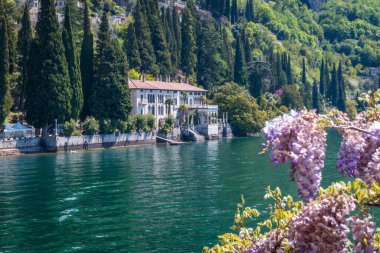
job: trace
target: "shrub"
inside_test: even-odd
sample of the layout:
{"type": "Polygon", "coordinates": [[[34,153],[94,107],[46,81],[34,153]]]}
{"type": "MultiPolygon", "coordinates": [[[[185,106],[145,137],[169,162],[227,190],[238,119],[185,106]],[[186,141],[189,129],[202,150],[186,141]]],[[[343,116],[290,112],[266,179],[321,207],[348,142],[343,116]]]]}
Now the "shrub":
{"type": "Polygon", "coordinates": [[[128,119],[127,123],[127,127],[126,132],[130,133],[134,131],[136,131],[136,117],[134,116],[129,116],[128,119]]]}
{"type": "Polygon", "coordinates": [[[98,120],[97,120],[93,117],[90,116],[86,118],[83,124],[83,130],[84,134],[89,135],[93,135],[99,132],[99,124],[98,120]]]}
{"type": "Polygon", "coordinates": [[[155,127],[155,120],[154,116],[149,114],[150,115],[146,115],[147,125],[146,133],[147,132],[148,132],[152,131],[155,127]]]}
{"type": "Polygon", "coordinates": [[[147,128],[147,121],[145,116],[143,115],[137,115],[136,118],[136,124],[135,124],[137,132],[138,131],[145,131],[147,128]]]}
{"type": "Polygon", "coordinates": [[[63,129],[64,135],[67,137],[73,136],[73,135],[76,130],[76,124],[75,120],[71,119],[70,121],[66,121],[64,124],[63,129]]]}
{"type": "Polygon", "coordinates": [[[101,134],[109,134],[114,132],[115,131],[115,127],[113,127],[113,125],[110,119],[108,118],[104,119],[103,119],[99,121],[99,129],[101,134]]]}

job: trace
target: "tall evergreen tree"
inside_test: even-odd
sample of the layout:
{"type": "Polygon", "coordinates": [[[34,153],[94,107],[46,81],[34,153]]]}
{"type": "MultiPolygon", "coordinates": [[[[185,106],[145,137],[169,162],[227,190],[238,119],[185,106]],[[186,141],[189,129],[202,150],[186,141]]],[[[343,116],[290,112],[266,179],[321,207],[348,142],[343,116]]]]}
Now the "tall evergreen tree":
{"type": "Polygon", "coordinates": [[[344,79],[343,74],[342,66],[342,62],[340,60],[337,74],[338,84],[338,92],[337,107],[339,110],[345,112],[346,110],[346,95],[344,79]]]}
{"type": "Polygon", "coordinates": [[[34,76],[29,81],[25,105],[26,113],[26,118],[28,122],[37,128],[43,127],[42,136],[46,137],[48,134],[48,128],[50,124],[54,123],[54,119],[58,119],[61,123],[66,120],[71,111],[71,102],[72,94],[71,90],[67,64],[65,57],[65,52],[57,18],[55,11],[54,1],[50,0],[41,0],[41,6],[38,17],[38,21],[36,27],[36,38],[33,44],[33,53],[30,58],[33,59],[33,67],[32,72],[34,76]]]}
{"type": "Polygon", "coordinates": [[[170,75],[174,75],[179,65],[178,58],[178,54],[176,53],[177,49],[176,41],[174,33],[172,13],[168,7],[166,10],[163,10],[162,17],[163,22],[163,27],[165,30],[166,39],[168,46],[169,51],[171,52],[170,57],[171,55],[171,60],[170,75]]]}
{"type": "Polygon", "coordinates": [[[313,108],[317,110],[317,113],[321,113],[323,111],[322,106],[321,96],[319,92],[319,88],[317,82],[315,81],[314,80],[312,96],[313,98],[313,108]]]}
{"type": "Polygon", "coordinates": [[[324,98],[328,98],[327,92],[328,93],[330,88],[330,84],[331,80],[330,81],[329,65],[327,60],[325,58],[324,65],[324,76],[323,74],[324,80],[324,98]]]}
{"type": "Polygon", "coordinates": [[[197,83],[207,89],[211,88],[222,83],[225,79],[225,74],[227,70],[227,65],[222,58],[220,53],[221,45],[221,37],[220,33],[216,30],[216,25],[213,20],[203,19],[202,24],[201,37],[199,45],[199,53],[197,69],[197,83]]]}
{"type": "Polygon", "coordinates": [[[320,85],[319,90],[320,88],[320,93],[324,98],[326,89],[325,82],[325,66],[324,59],[322,59],[322,61],[320,69],[320,85]]]}
{"type": "Polygon", "coordinates": [[[307,80],[307,73],[306,64],[306,60],[304,57],[302,64],[302,76],[301,81],[302,79],[301,96],[302,94],[304,104],[307,109],[311,109],[312,104],[311,97],[310,88],[309,84],[307,80]]]}
{"type": "Polygon", "coordinates": [[[155,50],[156,62],[160,70],[160,74],[165,75],[170,75],[171,63],[171,59],[166,39],[162,25],[162,20],[159,16],[158,4],[157,0],[145,0],[148,1],[150,12],[150,18],[152,23],[151,28],[152,41],[154,50],[155,50]]]}
{"type": "Polygon", "coordinates": [[[81,47],[80,60],[80,67],[82,83],[82,87],[83,91],[82,90],[84,101],[81,116],[83,120],[90,115],[90,98],[93,93],[93,86],[92,88],[94,77],[94,48],[93,35],[91,29],[91,21],[89,15],[89,11],[88,7],[87,0],[84,1],[83,24],[83,39],[81,47]]]}
{"type": "Polygon", "coordinates": [[[290,55],[285,54],[286,58],[285,57],[286,61],[286,65],[285,70],[286,71],[287,81],[288,85],[292,85],[293,83],[293,79],[292,66],[291,59],[290,55]]]}
{"type": "Polygon", "coordinates": [[[232,0],[231,13],[231,23],[234,24],[237,22],[238,18],[238,9],[237,0],[232,0]]]}
{"type": "Polygon", "coordinates": [[[339,91],[339,85],[337,76],[337,72],[335,63],[334,62],[331,76],[331,83],[329,89],[329,95],[331,102],[331,103],[333,106],[337,106],[338,97],[339,91]]]}
{"type": "Polygon", "coordinates": [[[222,47],[222,57],[226,63],[227,67],[226,71],[225,76],[226,81],[233,81],[234,61],[234,57],[233,53],[232,42],[230,38],[230,30],[226,27],[222,27],[223,46],[222,47]]]}
{"type": "Polygon", "coordinates": [[[247,34],[246,31],[244,31],[243,36],[244,41],[244,45],[245,59],[247,63],[250,63],[252,61],[251,52],[251,47],[249,39],[247,34]]]}
{"type": "Polygon", "coordinates": [[[182,38],[181,25],[178,11],[174,6],[172,14],[173,22],[173,33],[175,41],[176,48],[176,52],[173,52],[177,54],[178,64],[176,65],[180,65],[181,61],[182,40],[182,38]]]}
{"type": "Polygon", "coordinates": [[[197,62],[197,50],[196,46],[195,27],[195,19],[193,9],[193,4],[192,0],[189,0],[185,9],[183,13],[182,28],[182,48],[181,55],[182,67],[185,72],[187,76],[192,76],[195,74],[195,70],[197,62]]]}
{"type": "Polygon", "coordinates": [[[126,120],[131,110],[130,91],[128,87],[128,75],[126,58],[117,40],[111,37],[108,20],[108,14],[104,10],[99,30],[96,50],[95,61],[94,92],[91,102],[91,114],[99,119],[110,119],[114,124],[119,120],[126,120]]]}
{"type": "Polygon", "coordinates": [[[246,65],[244,49],[242,44],[241,37],[239,32],[235,32],[235,49],[234,78],[234,82],[239,84],[240,85],[245,86],[247,83],[247,69],[246,65]]]}
{"type": "Polygon", "coordinates": [[[225,0],[225,7],[224,16],[227,17],[228,20],[232,19],[231,18],[231,4],[230,0],[225,0]]]}
{"type": "Polygon", "coordinates": [[[76,120],[78,119],[83,107],[83,96],[82,83],[80,69],[79,58],[77,54],[77,51],[73,34],[71,20],[70,5],[66,5],[65,10],[65,14],[64,25],[62,35],[63,42],[65,50],[66,61],[67,61],[72,94],[71,105],[71,113],[66,117],[76,120]]]}
{"type": "Polygon", "coordinates": [[[6,20],[3,16],[0,16],[0,49],[1,47],[0,54],[0,127],[2,128],[4,122],[8,114],[7,105],[6,106],[7,95],[9,91],[8,74],[9,76],[9,47],[7,27],[6,20]]]}
{"type": "Polygon", "coordinates": [[[135,29],[133,23],[130,23],[128,27],[126,37],[124,41],[124,47],[128,60],[129,66],[131,69],[140,70],[141,64],[140,54],[139,52],[138,43],[136,37],[135,29]]]}
{"type": "Polygon", "coordinates": [[[0,16],[4,17],[6,26],[8,46],[8,55],[9,69],[9,73],[11,74],[15,71],[17,63],[17,30],[16,23],[14,19],[15,14],[16,10],[16,6],[13,1],[0,0],[0,16]]]}
{"type": "Polygon", "coordinates": [[[23,16],[21,22],[21,28],[18,35],[18,56],[19,54],[18,62],[19,72],[21,73],[19,86],[19,102],[18,106],[20,111],[24,110],[23,109],[25,94],[25,89],[28,82],[29,74],[29,56],[31,47],[32,39],[32,30],[29,13],[28,4],[25,4],[24,9],[23,16]]]}
{"type": "Polygon", "coordinates": [[[156,64],[156,59],[151,39],[151,35],[146,16],[143,7],[144,3],[141,1],[137,1],[133,15],[135,21],[134,25],[135,25],[136,36],[140,54],[141,62],[141,71],[146,73],[157,74],[159,70],[156,64]]]}
{"type": "Polygon", "coordinates": [[[245,15],[246,20],[249,21],[253,22],[254,20],[254,5],[253,0],[247,0],[246,4],[245,15]]]}

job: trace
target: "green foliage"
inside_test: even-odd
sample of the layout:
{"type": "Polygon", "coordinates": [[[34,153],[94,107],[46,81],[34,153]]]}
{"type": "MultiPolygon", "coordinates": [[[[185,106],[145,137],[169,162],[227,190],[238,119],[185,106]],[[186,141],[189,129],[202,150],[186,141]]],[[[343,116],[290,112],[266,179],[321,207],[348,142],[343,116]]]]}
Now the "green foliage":
{"type": "Polygon", "coordinates": [[[358,105],[356,101],[354,100],[347,100],[346,103],[346,112],[350,119],[354,119],[358,112],[357,109],[358,105]]]}
{"type": "Polygon", "coordinates": [[[68,65],[68,69],[71,87],[72,94],[71,101],[71,111],[67,117],[77,120],[82,110],[83,104],[82,79],[81,78],[79,60],[75,43],[75,40],[72,27],[72,20],[71,15],[70,4],[67,4],[65,10],[65,17],[63,30],[62,34],[63,42],[65,48],[65,52],[66,60],[68,65]]]}
{"type": "Polygon", "coordinates": [[[139,48],[136,36],[134,24],[132,22],[128,27],[127,33],[125,38],[124,39],[124,51],[126,52],[128,59],[130,68],[139,70],[141,66],[141,60],[140,55],[139,48]]]}
{"type": "Polygon", "coordinates": [[[100,127],[99,124],[98,120],[91,116],[87,116],[82,125],[83,131],[85,135],[93,135],[99,132],[100,127]]]}
{"type": "MultiPolygon", "coordinates": [[[[258,210],[252,208],[246,207],[244,198],[242,196],[242,203],[238,205],[235,215],[233,229],[236,233],[227,233],[219,236],[220,243],[211,248],[207,247],[202,248],[204,253],[239,252],[247,252],[252,246],[252,245],[263,239],[272,232],[275,232],[283,238],[278,245],[275,245],[276,249],[286,249],[280,252],[293,252],[292,246],[288,243],[288,228],[293,218],[303,210],[306,206],[303,202],[294,200],[291,196],[287,196],[283,197],[280,188],[272,189],[268,186],[264,198],[272,200],[267,209],[270,215],[268,219],[260,219],[260,214],[258,210]],[[253,229],[246,226],[247,222],[253,220],[257,225],[253,229]]],[[[380,187],[376,184],[371,188],[359,179],[355,181],[347,183],[342,182],[334,183],[329,187],[324,189],[320,188],[319,195],[321,200],[331,199],[332,200],[338,196],[345,195],[354,198],[358,206],[357,211],[362,215],[369,212],[369,206],[380,202],[380,187]]],[[[374,237],[375,239],[373,243],[376,246],[380,245],[380,233],[378,230],[374,237]]],[[[308,205],[319,204],[319,197],[313,202],[308,205]]]]}
{"type": "Polygon", "coordinates": [[[76,123],[74,119],[70,119],[70,120],[65,122],[63,127],[64,135],[64,136],[69,137],[71,137],[74,133],[76,130],[76,123]]]}
{"type": "Polygon", "coordinates": [[[132,80],[138,80],[140,79],[140,75],[136,70],[132,68],[132,70],[131,68],[128,72],[129,74],[129,78],[132,80]]]}
{"type": "Polygon", "coordinates": [[[212,103],[218,104],[221,112],[228,112],[229,119],[234,131],[238,135],[245,135],[248,133],[253,133],[258,131],[262,128],[264,124],[265,118],[264,112],[260,111],[255,99],[247,92],[243,88],[238,85],[234,83],[227,83],[224,85],[213,89],[211,95],[212,103]]]}
{"type": "Polygon", "coordinates": [[[154,129],[155,125],[155,120],[153,115],[137,115],[136,118],[136,131],[149,132],[150,132],[154,129]]]}
{"type": "Polygon", "coordinates": [[[80,67],[82,83],[83,95],[83,106],[81,114],[81,118],[83,119],[90,115],[90,99],[93,94],[93,87],[92,87],[94,79],[94,50],[93,35],[91,29],[91,21],[89,16],[89,12],[87,0],[84,1],[83,28],[83,39],[81,48],[80,59],[80,67]]]}
{"type": "Polygon", "coordinates": [[[99,130],[101,134],[110,134],[115,132],[115,127],[112,121],[108,118],[104,118],[104,119],[99,120],[99,130]]]}
{"type": "Polygon", "coordinates": [[[19,56],[18,61],[18,68],[21,73],[19,84],[19,102],[18,106],[20,111],[22,111],[24,103],[26,85],[27,85],[30,73],[29,72],[29,67],[30,59],[29,59],[32,40],[32,30],[29,13],[28,5],[25,4],[23,13],[22,20],[21,28],[18,34],[18,52],[19,56]]]}
{"type": "Polygon", "coordinates": [[[296,88],[295,86],[287,85],[283,87],[282,104],[290,109],[299,110],[303,109],[304,105],[303,104],[303,100],[299,92],[296,88]]]}
{"type": "Polygon", "coordinates": [[[49,0],[42,0],[36,27],[36,38],[31,51],[31,64],[32,66],[30,73],[34,74],[30,79],[28,84],[26,101],[25,105],[26,113],[26,117],[29,123],[36,127],[44,127],[43,136],[47,135],[47,127],[54,122],[54,119],[58,119],[61,121],[65,121],[71,113],[71,106],[72,90],[70,86],[70,81],[68,68],[65,56],[64,48],[53,1],[49,0]]]}
{"type": "Polygon", "coordinates": [[[189,0],[185,9],[183,13],[182,24],[182,30],[181,34],[182,40],[182,46],[181,57],[182,65],[181,63],[182,68],[188,76],[192,76],[195,74],[195,70],[197,63],[197,53],[195,33],[195,16],[194,9],[195,9],[194,5],[193,0],[189,0]]]}
{"type": "Polygon", "coordinates": [[[9,92],[9,54],[8,37],[6,21],[5,17],[0,17],[0,49],[1,47],[0,54],[0,109],[0,127],[2,127],[5,120],[9,112],[6,106],[6,99],[9,92]]]}
{"type": "Polygon", "coordinates": [[[131,103],[130,91],[128,85],[128,79],[127,64],[125,55],[122,51],[118,41],[110,35],[107,12],[104,12],[97,42],[97,50],[95,60],[95,70],[94,85],[93,87],[94,93],[91,99],[91,114],[99,119],[104,119],[108,118],[113,121],[126,120],[132,108],[131,103]]]}
{"type": "Polygon", "coordinates": [[[246,63],[244,50],[243,46],[239,32],[236,32],[235,37],[235,53],[234,78],[234,82],[240,84],[238,85],[245,86],[247,83],[247,68],[246,63]]]}
{"type": "Polygon", "coordinates": [[[135,21],[134,26],[136,31],[136,37],[139,49],[140,56],[141,60],[141,71],[145,73],[157,74],[159,70],[156,64],[156,59],[153,48],[151,38],[151,33],[149,29],[147,18],[146,16],[147,12],[144,8],[142,1],[137,1],[133,15],[135,21]]]}

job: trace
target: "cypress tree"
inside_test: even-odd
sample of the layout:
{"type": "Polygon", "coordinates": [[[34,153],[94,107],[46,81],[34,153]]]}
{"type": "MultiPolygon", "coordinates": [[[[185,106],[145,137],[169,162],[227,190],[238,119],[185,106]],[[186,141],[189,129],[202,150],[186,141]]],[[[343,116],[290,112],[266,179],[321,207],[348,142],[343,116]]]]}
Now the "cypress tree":
{"type": "Polygon", "coordinates": [[[84,100],[83,107],[81,115],[81,119],[83,120],[90,115],[90,98],[93,93],[93,86],[92,88],[94,77],[94,50],[93,35],[91,29],[91,21],[89,15],[89,11],[88,7],[87,0],[84,1],[83,34],[83,39],[81,47],[80,62],[81,79],[82,79],[83,98],[84,100]]]}
{"type": "Polygon", "coordinates": [[[314,80],[313,89],[313,93],[312,91],[313,99],[313,108],[317,110],[317,113],[321,113],[323,111],[321,103],[321,99],[317,82],[315,81],[314,80]]]}
{"type": "Polygon", "coordinates": [[[162,28],[164,29],[165,39],[166,39],[167,45],[169,52],[173,52],[170,55],[171,66],[170,67],[170,75],[174,74],[178,66],[178,61],[176,52],[176,48],[174,35],[173,28],[173,20],[171,16],[171,12],[168,7],[165,11],[165,9],[162,10],[161,20],[162,18],[162,28]]]}
{"type": "Polygon", "coordinates": [[[339,85],[337,77],[337,72],[335,63],[334,63],[331,76],[331,83],[329,89],[329,96],[331,100],[331,102],[333,106],[337,106],[338,97],[339,91],[339,85]]]}
{"type": "Polygon", "coordinates": [[[234,82],[239,84],[243,86],[245,86],[247,82],[247,77],[246,66],[245,55],[244,50],[239,32],[236,32],[235,37],[235,55],[234,76],[234,82]]]}
{"type": "Polygon", "coordinates": [[[324,77],[325,73],[325,66],[324,59],[322,59],[322,61],[320,69],[320,93],[322,96],[323,98],[325,95],[325,75],[324,77]]]}
{"type": "Polygon", "coordinates": [[[124,47],[126,54],[128,58],[128,62],[129,66],[131,69],[140,70],[141,64],[140,54],[138,49],[138,45],[137,41],[136,36],[134,25],[132,22],[128,27],[127,31],[127,35],[124,41],[124,47]]]}
{"type": "Polygon", "coordinates": [[[345,112],[346,110],[346,96],[344,80],[343,76],[342,65],[341,61],[339,61],[338,74],[337,72],[338,84],[338,92],[337,107],[339,110],[345,112]]]}
{"type": "Polygon", "coordinates": [[[181,55],[182,67],[185,72],[189,77],[194,75],[197,62],[197,53],[195,33],[195,19],[193,9],[193,4],[192,0],[189,0],[186,7],[183,12],[182,29],[182,48],[181,55]]]}
{"type": "Polygon", "coordinates": [[[250,63],[252,61],[251,52],[251,48],[248,36],[246,33],[246,31],[244,31],[243,37],[244,41],[244,45],[245,59],[247,63],[250,63]]]}
{"type": "Polygon", "coordinates": [[[0,16],[4,17],[6,26],[8,46],[8,56],[9,68],[8,70],[11,75],[15,70],[16,68],[17,56],[17,31],[16,23],[13,18],[15,15],[15,6],[12,1],[10,1],[0,0],[0,16]]]}
{"type": "Polygon", "coordinates": [[[8,78],[9,72],[9,51],[8,36],[6,20],[3,16],[0,16],[0,49],[1,47],[0,54],[0,127],[2,128],[4,122],[8,114],[8,109],[6,104],[7,102],[7,97],[9,90],[8,78]]]}
{"type": "Polygon", "coordinates": [[[237,22],[238,18],[238,11],[237,0],[232,0],[231,13],[231,23],[234,24],[237,22]]]}
{"type": "Polygon", "coordinates": [[[293,80],[292,67],[291,58],[290,56],[286,54],[286,61],[287,59],[286,65],[286,69],[287,81],[288,85],[292,85],[293,84],[293,80]]]}
{"type": "Polygon", "coordinates": [[[223,27],[222,30],[223,41],[222,52],[222,57],[226,63],[227,65],[227,67],[225,75],[225,79],[228,83],[228,81],[233,81],[234,61],[233,49],[231,45],[229,34],[230,30],[226,27],[223,27]]]}
{"type": "Polygon", "coordinates": [[[156,59],[151,39],[151,35],[147,21],[146,15],[145,15],[143,7],[143,1],[137,1],[133,15],[135,22],[134,23],[137,41],[139,47],[139,51],[141,60],[141,71],[146,73],[157,74],[159,70],[156,64],[156,59]]]}
{"type": "Polygon", "coordinates": [[[216,25],[212,19],[210,20],[206,19],[202,21],[202,28],[200,42],[198,47],[199,49],[199,53],[197,69],[197,83],[207,89],[209,89],[216,85],[223,83],[225,74],[227,70],[226,68],[227,64],[223,61],[220,53],[221,43],[222,40],[219,33],[216,28],[216,25]]]}
{"type": "Polygon", "coordinates": [[[83,98],[82,83],[80,69],[79,58],[78,56],[72,29],[71,20],[70,5],[66,5],[65,10],[65,14],[64,25],[62,34],[63,44],[64,44],[66,60],[68,65],[68,69],[70,80],[72,94],[71,105],[71,113],[66,117],[72,119],[77,120],[82,110],[83,104],[83,98]]]}
{"type": "Polygon", "coordinates": [[[153,23],[151,33],[152,31],[152,38],[153,46],[155,51],[156,61],[162,75],[170,75],[171,71],[171,59],[166,39],[162,25],[162,21],[159,16],[159,13],[157,0],[149,0],[150,5],[151,19],[153,23]]]}
{"type": "Polygon", "coordinates": [[[327,98],[328,97],[327,94],[329,91],[330,87],[330,83],[331,79],[330,81],[329,65],[327,60],[325,60],[324,63],[324,76],[323,74],[324,78],[324,98],[327,98]]]}
{"type": "Polygon", "coordinates": [[[245,15],[246,20],[249,21],[253,22],[254,20],[254,5],[253,0],[247,0],[246,4],[245,15]]]}
{"type": "Polygon", "coordinates": [[[177,68],[181,62],[181,58],[182,42],[181,25],[179,16],[178,11],[176,8],[173,8],[172,16],[173,20],[173,33],[175,41],[176,49],[175,53],[177,54],[177,59],[178,61],[177,68]]]}
{"type": "Polygon", "coordinates": [[[306,61],[304,57],[302,64],[302,83],[301,94],[303,97],[304,104],[307,109],[310,109],[311,107],[311,99],[310,88],[307,78],[306,71],[307,73],[306,66],[306,61]]]}
{"type": "Polygon", "coordinates": [[[95,59],[94,93],[91,100],[91,114],[99,119],[110,119],[112,123],[116,123],[119,120],[126,120],[131,110],[130,93],[128,86],[128,75],[126,58],[117,40],[111,37],[108,20],[108,14],[104,10],[100,26],[97,43],[95,59]]]}
{"type": "Polygon", "coordinates": [[[230,0],[224,0],[226,1],[225,6],[224,16],[229,20],[231,19],[231,4],[230,0]]]}
{"type": "Polygon", "coordinates": [[[18,106],[20,111],[22,111],[24,102],[25,93],[25,89],[28,82],[29,76],[29,56],[31,47],[32,39],[32,30],[29,13],[28,4],[25,4],[24,9],[23,16],[21,22],[21,28],[18,35],[18,52],[19,56],[18,61],[19,72],[21,73],[20,79],[19,102],[18,106]]]}
{"type": "Polygon", "coordinates": [[[33,76],[30,80],[30,84],[28,84],[28,92],[25,104],[26,116],[28,122],[37,128],[43,127],[42,134],[45,138],[48,134],[48,127],[57,119],[61,122],[68,120],[66,116],[70,114],[71,110],[71,101],[72,95],[68,70],[62,39],[57,18],[55,11],[54,1],[50,0],[41,0],[41,6],[36,27],[36,38],[33,47],[31,59],[33,59],[33,76]]]}

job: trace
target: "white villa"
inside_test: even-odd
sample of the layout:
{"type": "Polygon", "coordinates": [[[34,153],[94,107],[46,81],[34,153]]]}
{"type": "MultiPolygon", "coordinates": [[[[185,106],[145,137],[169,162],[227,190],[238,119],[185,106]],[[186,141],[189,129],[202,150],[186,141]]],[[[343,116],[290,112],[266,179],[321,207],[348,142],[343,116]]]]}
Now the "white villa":
{"type": "MultiPolygon", "coordinates": [[[[205,104],[205,99],[207,95],[207,90],[198,87],[183,83],[178,83],[158,81],[136,80],[129,80],[129,88],[131,89],[132,105],[133,105],[132,114],[134,115],[143,114],[141,115],[150,114],[155,116],[157,123],[160,119],[164,119],[170,115],[177,118],[180,105],[186,105],[189,110],[195,110],[216,118],[218,111],[218,107],[205,104]],[[171,104],[167,102],[171,100],[171,104]]],[[[198,122],[203,124],[207,123],[206,117],[202,122],[198,122]]]]}

